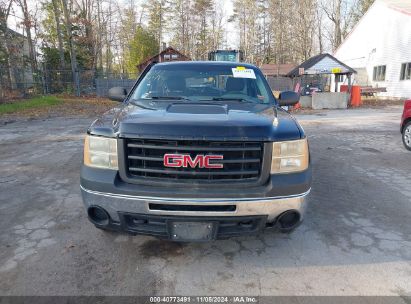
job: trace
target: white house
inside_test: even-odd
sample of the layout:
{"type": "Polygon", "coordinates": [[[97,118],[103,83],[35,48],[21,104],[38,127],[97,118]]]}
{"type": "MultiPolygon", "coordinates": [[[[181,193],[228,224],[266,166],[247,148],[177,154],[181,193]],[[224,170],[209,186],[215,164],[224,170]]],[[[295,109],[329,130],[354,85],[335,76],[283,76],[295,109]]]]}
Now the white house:
{"type": "Polygon", "coordinates": [[[359,85],[367,85],[375,87],[386,87],[387,93],[379,93],[379,96],[402,98],[411,98],[411,0],[376,0],[374,3],[335,52],[334,56],[351,67],[357,70],[356,81],[359,85]]]}

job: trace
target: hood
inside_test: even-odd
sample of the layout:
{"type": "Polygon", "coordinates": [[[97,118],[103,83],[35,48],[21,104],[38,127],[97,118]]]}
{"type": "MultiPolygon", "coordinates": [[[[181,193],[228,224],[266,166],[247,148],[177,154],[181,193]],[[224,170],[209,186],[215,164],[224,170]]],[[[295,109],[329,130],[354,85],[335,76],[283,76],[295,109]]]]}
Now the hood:
{"type": "Polygon", "coordinates": [[[93,123],[89,130],[91,134],[114,137],[115,136],[127,138],[174,139],[203,140],[201,139],[216,140],[267,141],[275,141],[299,139],[303,136],[302,130],[292,116],[284,110],[269,105],[244,103],[236,105],[208,103],[172,103],[163,108],[149,109],[130,104],[126,105],[115,113],[111,111],[93,123]]]}

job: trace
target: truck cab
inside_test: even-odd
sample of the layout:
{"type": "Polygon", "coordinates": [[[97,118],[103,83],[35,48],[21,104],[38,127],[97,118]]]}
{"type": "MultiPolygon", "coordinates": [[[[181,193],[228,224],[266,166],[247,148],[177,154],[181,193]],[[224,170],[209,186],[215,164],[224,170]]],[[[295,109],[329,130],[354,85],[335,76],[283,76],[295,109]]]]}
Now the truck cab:
{"type": "Polygon", "coordinates": [[[253,65],[240,63],[207,61],[203,62],[173,62],[151,65],[142,74],[130,92],[123,88],[112,88],[109,92],[111,99],[121,102],[119,106],[94,121],[88,129],[84,146],[84,160],[81,170],[80,184],[83,200],[89,219],[97,228],[139,234],[150,235],[174,241],[204,241],[259,233],[267,229],[275,229],[285,232],[293,231],[303,220],[306,208],[306,198],[311,188],[311,167],[307,135],[297,121],[281,107],[296,104],[300,96],[293,92],[283,92],[277,101],[261,71],[253,65]]]}
{"type": "Polygon", "coordinates": [[[243,51],[239,50],[215,50],[208,53],[208,59],[211,61],[218,61],[237,62],[242,62],[244,59],[244,55],[243,51]]]}

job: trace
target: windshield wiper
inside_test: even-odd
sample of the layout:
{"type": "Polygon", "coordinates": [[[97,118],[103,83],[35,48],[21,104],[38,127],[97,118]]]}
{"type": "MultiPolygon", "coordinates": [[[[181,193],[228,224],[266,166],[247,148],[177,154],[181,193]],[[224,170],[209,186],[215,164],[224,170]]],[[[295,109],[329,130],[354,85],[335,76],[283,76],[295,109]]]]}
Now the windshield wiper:
{"type": "Polygon", "coordinates": [[[212,100],[215,101],[237,101],[241,102],[252,103],[256,104],[256,102],[254,102],[254,101],[242,98],[237,98],[221,97],[213,97],[212,100]]]}
{"type": "Polygon", "coordinates": [[[149,98],[143,98],[146,100],[177,100],[192,101],[188,98],[183,96],[152,96],[149,98]]]}
{"type": "Polygon", "coordinates": [[[149,101],[152,103],[156,103],[156,102],[161,100],[168,101],[185,101],[192,102],[192,100],[182,96],[155,96],[148,98],[131,99],[128,101],[132,104],[139,106],[143,108],[149,108],[142,105],[142,102],[146,102],[149,101]]]}

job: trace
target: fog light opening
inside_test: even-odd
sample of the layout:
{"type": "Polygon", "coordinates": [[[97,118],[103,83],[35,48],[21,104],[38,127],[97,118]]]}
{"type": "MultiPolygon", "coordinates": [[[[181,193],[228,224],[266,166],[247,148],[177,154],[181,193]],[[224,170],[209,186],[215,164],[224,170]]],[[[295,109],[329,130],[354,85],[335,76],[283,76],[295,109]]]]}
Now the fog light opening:
{"type": "Polygon", "coordinates": [[[243,221],[238,224],[243,228],[248,228],[248,229],[253,227],[253,221],[249,220],[251,221],[243,221]]]}
{"type": "Polygon", "coordinates": [[[89,218],[92,223],[99,226],[108,226],[109,224],[110,218],[106,210],[98,206],[92,206],[87,209],[88,216],[89,218]]]}
{"type": "Polygon", "coordinates": [[[294,210],[290,210],[285,212],[278,217],[278,224],[280,229],[284,231],[292,230],[293,229],[299,225],[301,218],[301,217],[300,213],[294,210]]]}

